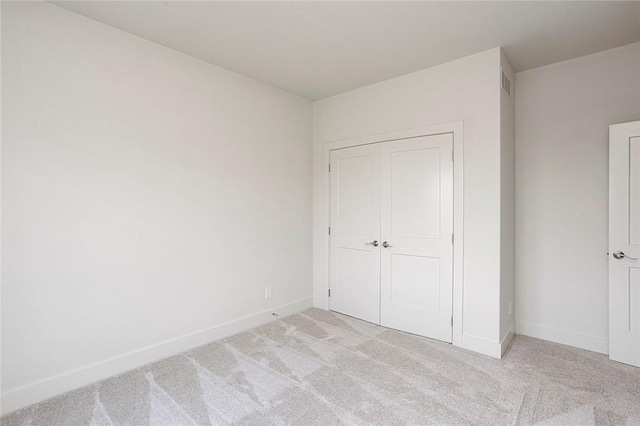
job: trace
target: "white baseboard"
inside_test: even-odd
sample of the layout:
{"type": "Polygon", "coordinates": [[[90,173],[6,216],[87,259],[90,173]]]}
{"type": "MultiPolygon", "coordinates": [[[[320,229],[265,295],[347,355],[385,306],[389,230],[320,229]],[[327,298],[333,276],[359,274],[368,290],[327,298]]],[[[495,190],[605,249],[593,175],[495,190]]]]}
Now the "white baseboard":
{"type": "Polygon", "coordinates": [[[462,339],[462,343],[461,347],[465,349],[480,353],[491,357],[500,359],[502,355],[502,346],[500,342],[496,342],[483,338],[466,334],[463,334],[462,339]]]}
{"type": "Polygon", "coordinates": [[[500,346],[501,344],[501,357],[503,356],[512,341],[516,331],[516,326],[515,322],[514,322],[509,329],[504,337],[501,341],[500,346]]]}
{"type": "Polygon", "coordinates": [[[202,330],[152,345],[73,370],[10,390],[2,394],[2,415],[63,393],[139,367],[148,363],[153,362],[240,332],[301,311],[312,306],[312,298],[307,298],[221,324],[202,330]]]}
{"type": "Polygon", "coordinates": [[[567,330],[532,323],[524,321],[516,321],[516,330],[517,334],[528,336],[576,347],[601,353],[608,354],[608,339],[567,330]]]}

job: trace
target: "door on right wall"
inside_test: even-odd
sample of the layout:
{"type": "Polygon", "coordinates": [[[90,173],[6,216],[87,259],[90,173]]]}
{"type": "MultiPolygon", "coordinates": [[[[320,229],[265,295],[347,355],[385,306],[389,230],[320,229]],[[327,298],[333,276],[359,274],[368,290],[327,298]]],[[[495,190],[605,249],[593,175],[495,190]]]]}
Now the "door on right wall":
{"type": "Polygon", "coordinates": [[[640,367],[640,121],[610,126],[609,184],[609,355],[612,360],[640,367]]]}

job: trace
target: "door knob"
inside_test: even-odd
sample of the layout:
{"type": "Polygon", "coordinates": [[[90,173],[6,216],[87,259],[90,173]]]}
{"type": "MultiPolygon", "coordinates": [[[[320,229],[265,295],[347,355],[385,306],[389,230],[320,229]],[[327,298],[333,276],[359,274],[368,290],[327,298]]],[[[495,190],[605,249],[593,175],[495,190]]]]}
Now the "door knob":
{"type": "MultiPolygon", "coordinates": [[[[617,250],[619,251],[616,251],[612,254],[614,258],[619,260],[622,259],[627,258],[631,260],[637,260],[639,259],[635,258],[625,255],[625,253],[621,251],[617,250]]],[[[384,247],[384,242],[383,245],[384,247]]]]}
{"type": "Polygon", "coordinates": [[[384,241],[382,244],[382,246],[385,248],[389,248],[394,246],[390,245],[387,241],[384,241]]]}
{"type": "Polygon", "coordinates": [[[377,240],[374,240],[374,241],[366,243],[364,244],[368,245],[372,245],[373,247],[377,247],[379,244],[377,240]]]}

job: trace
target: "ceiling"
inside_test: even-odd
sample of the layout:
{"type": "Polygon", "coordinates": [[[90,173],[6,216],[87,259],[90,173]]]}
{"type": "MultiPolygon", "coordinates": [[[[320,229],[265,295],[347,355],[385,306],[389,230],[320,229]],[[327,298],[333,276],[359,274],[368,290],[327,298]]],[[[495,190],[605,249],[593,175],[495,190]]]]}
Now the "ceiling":
{"type": "Polygon", "coordinates": [[[53,1],[59,6],[165,46],[313,100],[322,98],[436,65],[502,45],[516,70],[521,71],[631,43],[640,41],[640,2],[591,1],[559,2],[520,1],[514,2],[375,2],[306,1],[294,2],[116,1],[53,1]]]}

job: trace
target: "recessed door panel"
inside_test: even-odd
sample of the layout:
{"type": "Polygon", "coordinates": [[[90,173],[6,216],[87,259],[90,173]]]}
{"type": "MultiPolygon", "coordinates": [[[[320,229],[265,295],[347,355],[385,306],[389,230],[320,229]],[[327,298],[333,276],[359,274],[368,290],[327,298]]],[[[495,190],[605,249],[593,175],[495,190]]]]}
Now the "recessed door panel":
{"type": "Polygon", "coordinates": [[[337,224],[336,230],[343,233],[366,234],[371,230],[374,212],[372,208],[374,187],[378,186],[372,181],[373,167],[377,167],[376,159],[371,155],[361,156],[338,159],[335,169],[338,181],[337,188],[337,224]]]}
{"type": "Polygon", "coordinates": [[[401,306],[403,305],[409,308],[425,309],[434,312],[440,312],[440,259],[422,256],[391,254],[391,298],[390,302],[394,305],[401,306]]]}
{"type": "Polygon", "coordinates": [[[629,142],[629,228],[629,244],[636,245],[640,245],[640,137],[632,137],[629,142]]]}
{"type": "Polygon", "coordinates": [[[640,335],[640,268],[630,268],[629,281],[629,294],[628,315],[628,331],[637,335],[640,335]]]}
{"type": "Polygon", "coordinates": [[[337,247],[337,259],[335,267],[337,274],[337,278],[335,285],[336,295],[341,294],[348,294],[354,296],[361,296],[365,298],[377,297],[378,292],[377,285],[370,284],[379,280],[379,274],[371,268],[371,252],[367,250],[342,247],[337,247]]]}
{"type": "Polygon", "coordinates": [[[329,309],[374,323],[379,325],[380,309],[380,258],[379,245],[380,223],[380,144],[360,146],[331,151],[331,221],[330,250],[330,292],[329,309]]]}
{"type": "Polygon", "coordinates": [[[391,203],[393,210],[391,217],[391,235],[401,237],[413,237],[440,238],[440,147],[424,149],[403,151],[391,153],[391,203]]]}

